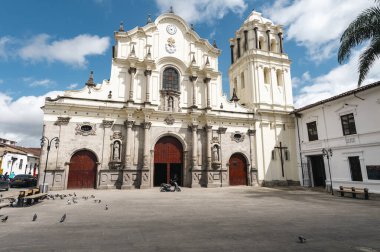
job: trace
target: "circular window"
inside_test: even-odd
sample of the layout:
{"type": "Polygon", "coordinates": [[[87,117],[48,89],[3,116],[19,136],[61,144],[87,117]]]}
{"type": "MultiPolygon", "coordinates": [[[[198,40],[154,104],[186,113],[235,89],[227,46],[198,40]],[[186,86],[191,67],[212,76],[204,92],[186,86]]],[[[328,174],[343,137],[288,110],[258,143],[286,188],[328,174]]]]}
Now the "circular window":
{"type": "Polygon", "coordinates": [[[234,138],[237,140],[240,140],[242,137],[242,135],[240,134],[234,134],[234,138]]]}
{"type": "Polygon", "coordinates": [[[81,127],[81,131],[88,132],[92,130],[92,126],[88,125],[84,125],[82,126],[81,127]]]}

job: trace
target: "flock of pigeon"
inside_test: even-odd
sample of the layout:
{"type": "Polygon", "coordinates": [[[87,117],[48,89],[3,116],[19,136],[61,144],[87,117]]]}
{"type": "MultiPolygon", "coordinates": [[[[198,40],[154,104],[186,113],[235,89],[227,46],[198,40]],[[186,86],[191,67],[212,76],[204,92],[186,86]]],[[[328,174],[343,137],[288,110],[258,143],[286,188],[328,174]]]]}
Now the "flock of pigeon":
{"type": "MultiPolygon", "coordinates": [[[[54,200],[58,199],[62,200],[67,199],[67,205],[76,204],[77,204],[79,199],[76,194],[75,192],[72,194],[51,194],[47,195],[46,199],[49,200],[54,200]]],[[[95,196],[93,195],[89,195],[91,196],[82,196],[81,199],[86,201],[90,199],[93,199],[93,202],[99,204],[102,202],[100,199],[95,199],[95,196]]],[[[9,217],[8,216],[0,215],[1,221],[1,222],[5,222],[7,221],[9,217]]],[[[58,221],[61,223],[65,222],[67,216],[66,213],[61,217],[62,218],[58,221]]],[[[36,213],[33,216],[32,220],[33,222],[37,220],[38,217],[36,213]]],[[[105,206],[105,210],[108,210],[109,208],[107,204],[105,206]]]]}

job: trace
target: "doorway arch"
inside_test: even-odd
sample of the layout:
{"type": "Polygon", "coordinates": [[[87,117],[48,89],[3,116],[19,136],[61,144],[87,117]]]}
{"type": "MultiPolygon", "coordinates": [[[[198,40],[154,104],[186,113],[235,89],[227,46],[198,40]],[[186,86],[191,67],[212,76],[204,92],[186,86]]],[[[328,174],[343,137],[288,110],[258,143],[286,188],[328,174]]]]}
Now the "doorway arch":
{"type": "Polygon", "coordinates": [[[229,182],[230,186],[241,185],[247,185],[248,178],[247,175],[247,163],[246,159],[244,155],[240,153],[235,153],[230,157],[229,162],[229,182]]]}
{"type": "Polygon", "coordinates": [[[81,150],[74,153],[70,160],[67,188],[69,189],[80,188],[95,188],[96,182],[97,159],[96,155],[92,152],[88,150],[81,150]]]}
{"type": "Polygon", "coordinates": [[[176,138],[172,136],[166,136],[159,139],[155,145],[154,150],[154,165],[153,186],[159,186],[163,183],[170,183],[170,179],[172,179],[176,175],[178,180],[177,181],[178,185],[183,186],[183,147],[180,141],[176,138]]]}

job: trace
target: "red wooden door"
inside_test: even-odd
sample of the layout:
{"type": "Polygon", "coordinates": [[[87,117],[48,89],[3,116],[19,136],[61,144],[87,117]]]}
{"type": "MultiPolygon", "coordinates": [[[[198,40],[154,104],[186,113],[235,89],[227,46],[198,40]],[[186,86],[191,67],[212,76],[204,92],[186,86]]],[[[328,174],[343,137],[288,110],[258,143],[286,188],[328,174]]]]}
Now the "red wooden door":
{"type": "Polygon", "coordinates": [[[176,138],[172,137],[163,137],[156,143],[154,153],[154,161],[155,165],[154,172],[154,186],[158,186],[162,183],[169,183],[171,178],[173,178],[175,174],[178,179],[178,184],[182,186],[182,166],[183,150],[182,145],[176,138]]]}
{"type": "Polygon", "coordinates": [[[72,157],[70,161],[68,181],[67,189],[74,188],[94,188],[96,179],[96,165],[97,159],[95,155],[89,151],[83,150],[75,153],[72,157]]]}
{"type": "Polygon", "coordinates": [[[230,159],[229,162],[229,178],[230,184],[231,186],[236,185],[247,185],[247,176],[246,161],[243,155],[239,154],[233,154],[230,159]]]}

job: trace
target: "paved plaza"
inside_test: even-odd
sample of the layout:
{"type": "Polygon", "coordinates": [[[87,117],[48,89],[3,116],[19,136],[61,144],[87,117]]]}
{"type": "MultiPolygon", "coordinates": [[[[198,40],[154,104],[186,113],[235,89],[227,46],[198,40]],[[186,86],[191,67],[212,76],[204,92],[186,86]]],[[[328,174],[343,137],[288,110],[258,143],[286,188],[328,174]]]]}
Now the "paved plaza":
{"type": "MultiPolygon", "coordinates": [[[[380,251],[380,199],[364,200],[332,196],[326,193],[296,188],[268,188],[230,187],[228,188],[201,188],[197,189],[183,188],[182,192],[159,192],[158,188],[142,190],[81,190],[75,191],[78,197],[78,203],[68,205],[67,199],[46,200],[30,207],[18,208],[4,208],[0,210],[0,215],[8,215],[9,219],[4,223],[0,222],[0,251],[222,251],[380,251]],[[299,243],[298,238],[301,234],[307,239],[306,243],[299,243]],[[68,216],[64,222],[59,223],[64,212],[68,216]],[[38,218],[34,223],[32,219],[36,212],[38,218]],[[86,201],[82,196],[90,196],[86,201]]],[[[73,190],[52,193],[73,194],[73,190]]],[[[2,194],[16,193],[10,191],[2,194]]]]}

